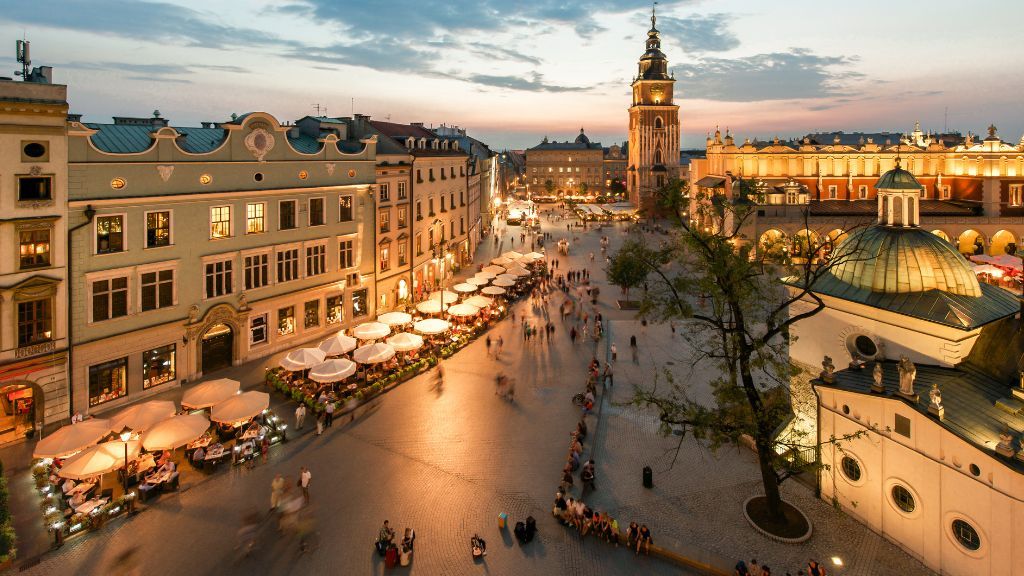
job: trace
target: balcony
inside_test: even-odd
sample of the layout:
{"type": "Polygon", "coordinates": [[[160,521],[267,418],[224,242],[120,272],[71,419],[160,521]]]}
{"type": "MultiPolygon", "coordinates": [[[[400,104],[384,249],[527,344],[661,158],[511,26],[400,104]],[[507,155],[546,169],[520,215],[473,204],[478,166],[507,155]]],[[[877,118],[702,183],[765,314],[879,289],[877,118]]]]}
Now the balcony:
{"type": "Polygon", "coordinates": [[[48,341],[17,348],[15,351],[15,358],[26,358],[42,354],[54,352],[55,348],[55,341],[48,341]]]}

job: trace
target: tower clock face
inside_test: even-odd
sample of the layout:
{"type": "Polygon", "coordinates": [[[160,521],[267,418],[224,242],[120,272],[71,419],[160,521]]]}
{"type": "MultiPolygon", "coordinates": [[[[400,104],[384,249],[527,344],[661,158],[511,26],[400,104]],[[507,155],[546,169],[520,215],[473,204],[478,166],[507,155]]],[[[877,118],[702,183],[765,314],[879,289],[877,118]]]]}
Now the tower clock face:
{"type": "Polygon", "coordinates": [[[663,97],[665,91],[663,86],[659,84],[655,84],[657,85],[653,85],[650,91],[652,96],[657,99],[659,99],[663,97]]]}

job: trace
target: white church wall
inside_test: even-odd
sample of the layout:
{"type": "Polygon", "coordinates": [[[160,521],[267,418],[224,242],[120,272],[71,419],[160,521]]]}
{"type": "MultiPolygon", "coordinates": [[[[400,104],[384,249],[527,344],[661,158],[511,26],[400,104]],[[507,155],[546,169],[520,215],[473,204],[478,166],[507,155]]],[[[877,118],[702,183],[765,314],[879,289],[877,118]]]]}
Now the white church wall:
{"type": "MultiPolygon", "coordinates": [[[[830,356],[838,369],[845,368],[852,358],[851,348],[856,337],[862,335],[870,337],[876,346],[882,345],[886,359],[896,359],[905,354],[916,363],[946,366],[953,366],[967,356],[981,330],[964,331],[896,314],[856,303],[826,298],[827,307],[816,315],[798,322],[792,331],[797,337],[791,348],[791,359],[806,364],[819,367],[825,355],[830,356]]],[[[801,303],[790,312],[795,314],[806,308],[807,303],[801,303]]]]}
{"type": "MultiPolygon", "coordinates": [[[[948,430],[934,420],[896,399],[818,387],[821,406],[819,432],[822,440],[873,428],[877,431],[843,443],[843,452],[832,447],[822,450],[822,462],[830,467],[821,473],[822,498],[828,501],[836,500],[846,512],[903,548],[936,572],[956,576],[1024,574],[1024,570],[1018,570],[1024,559],[1024,476],[1009,467],[1000,457],[979,449],[948,430]],[[953,536],[952,524],[955,519],[966,520],[980,535],[981,548],[971,552],[960,545],[953,536]],[[915,510],[909,514],[898,507],[890,494],[897,483],[905,488],[914,496],[915,510]],[[850,481],[842,471],[841,462],[844,452],[860,464],[861,479],[850,481]],[[910,420],[909,438],[895,432],[896,414],[910,420]]],[[[993,447],[999,439],[979,439],[993,447]]]]}

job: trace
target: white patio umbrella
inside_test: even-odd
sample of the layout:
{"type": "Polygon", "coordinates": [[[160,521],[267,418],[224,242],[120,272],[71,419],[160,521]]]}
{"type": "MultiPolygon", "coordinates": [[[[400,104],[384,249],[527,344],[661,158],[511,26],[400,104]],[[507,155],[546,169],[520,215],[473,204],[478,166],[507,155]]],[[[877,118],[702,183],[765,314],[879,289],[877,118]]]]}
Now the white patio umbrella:
{"type": "Polygon", "coordinates": [[[456,284],[453,288],[456,292],[461,293],[470,293],[475,291],[479,288],[474,284],[470,283],[464,283],[456,284]]]}
{"type": "Polygon", "coordinates": [[[434,300],[441,301],[443,295],[443,302],[448,303],[454,303],[458,298],[458,294],[455,292],[446,290],[442,291],[437,291],[431,292],[428,298],[430,300],[434,300]]]}
{"type": "Polygon", "coordinates": [[[492,282],[493,286],[498,287],[510,287],[515,285],[515,281],[511,279],[506,277],[507,278],[498,278],[492,282]]]}
{"type": "Polygon", "coordinates": [[[328,356],[339,356],[349,352],[357,347],[358,341],[354,338],[340,331],[319,344],[318,348],[328,356]]]}
{"type": "Polygon", "coordinates": [[[439,319],[427,319],[419,321],[414,324],[414,330],[422,334],[431,335],[440,334],[446,332],[449,328],[449,324],[447,321],[439,319]]]}
{"type": "Polygon", "coordinates": [[[354,374],[357,368],[356,363],[344,358],[339,359],[330,359],[312,368],[307,376],[312,380],[321,383],[330,383],[340,381],[354,374]]]}
{"type": "Polygon", "coordinates": [[[971,267],[973,272],[977,274],[987,274],[997,276],[1001,276],[1005,273],[1001,268],[988,264],[972,264],[971,267]]]}
{"type": "Polygon", "coordinates": [[[326,354],[318,348],[307,347],[294,350],[286,355],[281,361],[280,366],[290,371],[299,371],[308,369],[324,361],[326,354]]]}
{"type": "MultiPolygon", "coordinates": [[[[58,472],[58,476],[75,480],[82,480],[119,469],[125,467],[125,442],[119,441],[110,441],[88,449],[69,459],[58,472]]],[[[127,453],[129,461],[135,457],[139,452],[141,442],[136,440],[127,442],[127,453]]]]}
{"type": "Polygon", "coordinates": [[[504,288],[496,286],[487,286],[480,291],[484,294],[495,296],[498,295],[502,295],[506,293],[506,291],[504,288]]]}
{"type": "Polygon", "coordinates": [[[502,254],[501,257],[506,258],[510,260],[515,260],[523,257],[523,254],[517,251],[511,250],[513,251],[508,251],[502,254]]]}
{"type": "Polygon", "coordinates": [[[391,326],[397,326],[412,323],[412,317],[409,313],[395,311],[382,314],[377,317],[378,322],[391,326]]]}
{"type": "Polygon", "coordinates": [[[524,255],[524,258],[528,258],[530,261],[534,261],[539,260],[545,258],[543,254],[536,252],[531,252],[524,255]]]}
{"type": "Polygon", "coordinates": [[[489,265],[491,266],[484,267],[478,275],[488,274],[492,277],[505,272],[505,268],[501,266],[495,265],[489,265]]]}
{"type": "Polygon", "coordinates": [[[491,260],[491,263],[500,267],[509,265],[513,263],[511,259],[503,257],[498,257],[491,260]]]}
{"type": "Polygon", "coordinates": [[[382,343],[374,343],[357,348],[353,353],[353,359],[360,364],[372,364],[384,362],[394,357],[396,352],[394,348],[388,344],[382,343]]]}
{"type": "Polygon", "coordinates": [[[386,340],[387,344],[391,345],[396,351],[403,352],[415,350],[423,346],[424,342],[422,337],[416,334],[406,332],[402,332],[390,337],[386,340]]]}
{"type": "Polygon", "coordinates": [[[418,311],[427,314],[436,314],[441,312],[448,307],[447,303],[443,308],[440,300],[426,300],[426,301],[419,303],[416,307],[418,311]]]}
{"type": "Polygon", "coordinates": [[[514,274],[509,273],[505,273],[498,276],[495,280],[509,280],[516,281],[518,277],[514,274]]]}
{"type": "Polygon", "coordinates": [[[475,316],[481,311],[478,307],[468,304],[457,304],[448,309],[447,313],[453,316],[462,317],[475,316]]]}
{"type": "Polygon", "coordinates": [[[182,408],[199,409],[207,408],[236,394],[240,388],[240,383],[233,379],[221,378],[201,383],[187,390],[184,394],[181,402],[182,408]]]}
{"type": "Polygon", "coordinates": [[[177,409],[173,401],[158,401],[154,400],[133,405],[123,410],[112,418],[110,422],[110,428],[112,432],[118,433],[126,426],[134,432],[142,432],[148,430],[158,423],[175,415],[177,409]]]}
{"type": "Polygon", "coordinates": [[[64,426],[38,442],[33,453],[33,458],[63,458],[92,446],[111,432],[109,420],[95,418],[64,426]]]}
{"type": "Polygon", "coordinates": [[[213,406],[211,412],[211,421],[238,426],[258,415],[269,407],[269,393],[257,391],[249,391],[234,396],[213,406]]]}
{"type": "Polygon", "coordinates": [[[193,441],[203,435],[210,428],[210,422],[204,414],[187,414],[174,416],[155,425],[142,436],[142,445],[147,451],[172,450],[193,441]]]}
{"type": "Polygon", "coordinates": [[[1024,268],[1024,260],[1020,257],[1014,255],[1004,254],[999,256],[991,257],[990,263],[997,266],[1013,269],[1013,270],[1020,271],[1024,268]]]}
{"type": "Polygon", "coordinates": [[[480,308],[485,308],[493,305],[493,300],[485,296],[475,295],[465,300],[464,304],[468,304],[480,308]]]}
{"type": "Polygon", "coordinates": [[[374,340],[386,337],[391,331],[390,327],[386,324],[379,322],[367,322],[357,326],[352,329],[352,335],[361,340],[374,340]]]}
{"type": "Polygon", "coordinates": [[[530,274],[530,272],[524,268],[520,267],[514,267],[509,269],[506,273],[508,275],[512,275],[518,277],[526,276],[530,274]]]}
{"type": "Polygon", "coordinates": [[[476,276],[467,279],[466,283],[480,287],[478,286],[484,286],[490,283],[490,277],[476,276]]]}

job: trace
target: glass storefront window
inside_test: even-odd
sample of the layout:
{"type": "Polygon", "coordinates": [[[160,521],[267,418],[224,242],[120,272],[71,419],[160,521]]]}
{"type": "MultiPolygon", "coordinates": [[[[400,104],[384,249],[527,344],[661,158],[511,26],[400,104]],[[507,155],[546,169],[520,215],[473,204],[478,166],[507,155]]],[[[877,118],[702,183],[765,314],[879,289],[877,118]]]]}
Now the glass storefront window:
{"type": "Polygon", "coordinates": [[[126,395],[127,367],[128,357],[118,359],[89,367],[89,406],[94,406],[122,397],[126,395]]]}
{"type": "Polygon", "coordinates": [[[283,336],[293,334],[295,331],[295,314],[293,305],[289,307],[278,309],[278,327],[279,335],[283,336]]]}
{"type": "Polygon", "coordinates": [[[326,322],[328,325],[340,323],[343,319],[343,296],[341,295],[327,297],[326,304],[326,322]]]}
{"type": "Polygon", "coordinates": [[[266,342],[268,338],[267,331],[268,318],[266,314],[262,314],[251,319],[250,324],[250,343],[254,345],[266,342]]]}
{"type": "Polygon", "coordinates": [[[143,352],[143,388],[145,389],[174,380],[176,376],[176,344],[171,344],[166,346],[143,352]]]}
{"type": "Polygon", "coordinates": [[[367,315],[368,312],[367,307],[367,289],[360,289],[352,292],[352,303],[353,317],[359,317],[367,315]]]}
{"type": "Polygon", "coordinates": [[[304,308],[304,327],[307,329],[319,327],[320,323],[319,304],[319,300],[305,301],[304,308]]]}

